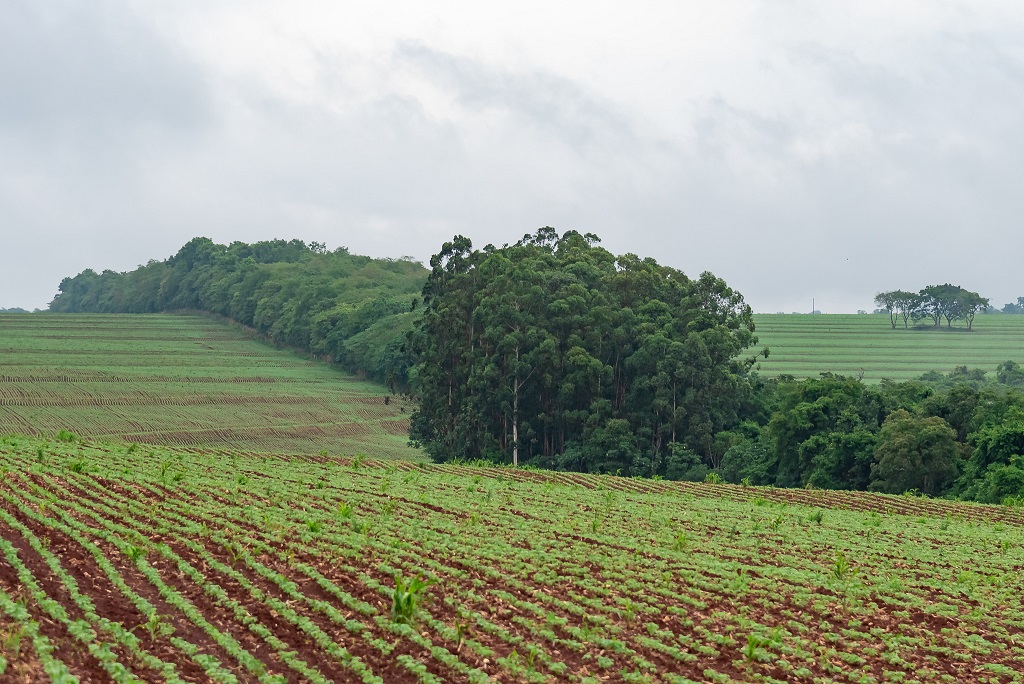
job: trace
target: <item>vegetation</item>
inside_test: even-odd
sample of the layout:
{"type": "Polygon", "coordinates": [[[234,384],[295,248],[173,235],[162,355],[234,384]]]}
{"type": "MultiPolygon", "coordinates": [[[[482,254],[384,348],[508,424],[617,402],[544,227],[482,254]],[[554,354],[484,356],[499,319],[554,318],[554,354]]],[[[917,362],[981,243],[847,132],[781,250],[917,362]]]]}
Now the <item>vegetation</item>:
{"type": "Polygon", "coordinates": [[[693,281],[679,271],[629,254],[617,257],[597,245],[597,236],[543,229],[510,246],[474,250],[469,240],[458,236],[431,259],[432,270],[424,289],[424,312],[412,340],[419,364],[414,372],[420,405],[414,417],[412,434],[436,460],[482,457],[497,461],[531,459],[547,467],[641,475],[663,475],[712,457],[714,434],[736,423],[749,393],[744,377],[754,359],[740,356],[756,341],[751,311],[740,295],[708,272],[693,281]]]}
{"type": "Polygon", "coordinates": [[[237,327],[200,315],[19,314],[0,317],[0,433],[81,436],[146,443],[286,453],[373,453],[376,457],[423,458],[407,446],[409,406],[403,397],[389,396],[385,388],[352,377],[318,362],[274,349],[237,327]]]}
{"type": "Polygon", "coordinates": [[[898,381],[918,379],[924,373],[948,374],[960,365],[985,371],[992,378],[998,365],[1010,360],[1024,364],[1024,316],[985,315],[970,335],[961,333],[962,327],[947,333],[947,328],[907,329],[894,332],[886,326],[887,314],[835,314],[803,315],[754,313],[758,342],[771,350],[770,358],[758,360],[758,372],[764,377],[793,376],[797,378],[817,377],[824,372],[853,376],[869,383],[877,383],[884,379],[898,381]]]}
{"type": "Polygon", "coordinates": [[[1011,314],[1024,314],[1024,297],[1018,297],[1015,303],[1006,303],[1001,310],[1002,313],[1011,314]]]}
{"type": "Polygon", "coordinates": [[[529,682],[919,681],[1022,682],[1024,647],[1020,642],[1024,515],[1021,508],[986,506],[908,496],[683,483],[448,464],[433,465],[315,457],[271,458],[230,452],[8,438],[0,442],[0,595],[2,666],[13,681],[104,681],[529,682]]]}
{"type": "Polygon", "coordinates": [[[971,330],[977,313],[988,309],[990,300],[961,287],[948,284],[928,286],[916,293],[899,290],[878,293],[875,297],[875,304],[889,313],[891,325],[894,330],[901,318],[905,328],[909,327],[908,320],[916,321],[930,318],[934,327],[938,327],[945,319],[947,328],[951,328],[954,321],[962,320],[966,322],[967,330],[971,330]]]}
{"type": "MultiPolygon", "coordinates": [[[[126,274],[87,272],[64,282],[52,308],[202,308],[249,321],[278,341],[329,354],[396,386],[409,382],[417,402],[410,435],[436,462],[475,458],[561,470],[797,487],[917,492],[995,502],[1024,496],[1024,474],[1017,464],[1024,451],[1014,439],[1024,379],[1019,360],[1024,330],[1015,316],[991,317],[970,336],[908,330],[895,334],[863,327],[879,320],[873,316],[754,317],[740,295],[709,273],[693,280],[678,271],[632,255],[615,256],[599,246],[596,236],[544,228],[512,245],[476,249],[460,236],[434,256],[420,302],[411,285],[419,265],[374,260],[295,241],[223,246],[195,239],[173,258],[126,274]],[[778,352],[754,354],[756,321],[760,338],[778,352]],[[794,366],[817,378],[796,382],[794,366]],[[906,382],[861,383],[889,376],[906,382]],[[809,355],[799,359],[801,342],[809,355]]],[[[944,331],[963,319],[969,329],[984,300],[955,285],[932,286],[889,302],[891,310],[914,320],[925,314],[944,331]]],[[[320,415],[294,420],[305,435],[338,423],[320,415]]],[[[405,422],[381,420],[394,445],[405,422]]],[[[39,429],[29,420],[11,427],[22,432],[39,429]]],[[[50,435],[63,427],[86,434],[77,424],[53,425],[50,435]]]]}
{"type": "Polygon", "coordinates": [[[360,372],[393,388],[404,387],[410,360],[404,349],[404,335],[411,327],[415,308],[426,272],[420,264],[408,258],[390,260],[351,255],[344,247],[329,253],[322,244],[279,240],[246,244],[217,245],[207,238],[194,238],[174,256],[162,262],[152,261],[132,272],[122,273],[107,270],[99,274],[90,269],[63,281],[49,311],[72,313],[150,313],[181,310],[200,310],[221,315],[261,333],[273,342],[325,356],[352,372],[360,372]]]}

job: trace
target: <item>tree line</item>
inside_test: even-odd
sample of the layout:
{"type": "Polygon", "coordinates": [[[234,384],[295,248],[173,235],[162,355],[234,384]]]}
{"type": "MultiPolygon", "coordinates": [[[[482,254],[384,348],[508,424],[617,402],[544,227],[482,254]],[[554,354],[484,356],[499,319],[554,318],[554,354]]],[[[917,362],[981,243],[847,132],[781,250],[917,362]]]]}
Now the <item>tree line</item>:
{"type": "MultiPolygon", "coordinates": [[[[51,311],[150,312],[185,309],[210,311],[254,328],[275,342],[329,357],[344,367],[413,394],[419,405],[412,418],[411,438],[436,460],[475,459],[565,470],[693,480],[715,479],[748,484],[925,493],[989,501],[1024,500],[1024,369],[1012,360],[999,365],[993,378],[980,369],[925,374],[917,381],[872,385],[830,373],[810,380],[759,377],[755,360],[769,351],[758,347],[752,312],[740,294],[709,272],[694,278],[650,259],[609,253],[595,235],[544,228],[510,245],[475,249],[468,238],[456,237],[431,258],[429,271],[411,260],[373,259],[294,240],[218,245],[203,237],[191,241],[174,256],[127,273],[86,271],[62,282],[51,311]]],[[[913,306],[892,300],[893,311],[924,311],[935,325],[973,319],[970,304],[983,298],[946,284],[914,293],[913,306]]]]}
{"type": "Polygon", "coordinates": [[[967,329],[971,331],[976,314],[987,309],[990,300],[959,286],[947,283],[940,285],[930,285],[917,292],[898,290],[879,292],[874,299],[876,306],[888,312],[893,330],[902,319],[905,328],[909,328],[909,323],[930,319],[935,327],[939,327],[944,320],[948,329],[952,327],[952,323],[959,320],[966,321],[967,329]]]}
{"type": "Polygon", "coordinates": [[[277,344],[304,350],[395,388],[406,387],[412,361],[406,350],[405,335],[411,328],[427,269],[411,259],[378,259],[350,254],[344,247],[329,252],[322,243],[278,240],[220,245],[207,238],[194,238],[166,261],[152,261],[129,273],[87,270],[63,281],[48,310],[58,312],[148,313],[176,310],[200,310],[220,315],[254,329],[277,344]]]}

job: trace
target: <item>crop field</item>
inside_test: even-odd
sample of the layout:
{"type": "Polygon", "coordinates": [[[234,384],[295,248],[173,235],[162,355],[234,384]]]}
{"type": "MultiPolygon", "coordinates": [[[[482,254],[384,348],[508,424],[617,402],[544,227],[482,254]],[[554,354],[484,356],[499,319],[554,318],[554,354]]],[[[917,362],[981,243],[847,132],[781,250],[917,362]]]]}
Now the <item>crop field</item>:
{"type": "Polygon", "coordinates": [[[823,371],[862,378],[867,381],[915,379],[929,370],[947,374],[957,366],[963,365],[993,374],[997,365],[1009,359],[1024,364],[1024,315],[979,315],[974,322],[974,330],[968,333],[961,322],[951,330],[923,330],[891,328],[888,314],[756,314],[755,320],[759,346],[769,346],[770,357],[760,363],[760,374],[771,377],[787,373],[798,378],[815,377],[823,371]]]}
{"type": "Polygon", "coordinates": [[[9,438],[0,441],[0,663],[9,681],[422,682],[1020,682],[1024,664],[1024,514],[1018,509],[874,494],[758,488],[321,456],[270,456],[226,451],[9,438]]]}
{"type": "Polygon", "coordinates": [[[248,338],[241,330],[204,317],[188,315],[0,314],[0,432],[52,436],[63,430],[90,437],[179,446],[232,448],[267,452],[348,453],[372,452],[376,457],[423,458],[407,446],[408,412],[400,401],[391,402],[384,388],[353,378],[327,366],[248,338]]]}

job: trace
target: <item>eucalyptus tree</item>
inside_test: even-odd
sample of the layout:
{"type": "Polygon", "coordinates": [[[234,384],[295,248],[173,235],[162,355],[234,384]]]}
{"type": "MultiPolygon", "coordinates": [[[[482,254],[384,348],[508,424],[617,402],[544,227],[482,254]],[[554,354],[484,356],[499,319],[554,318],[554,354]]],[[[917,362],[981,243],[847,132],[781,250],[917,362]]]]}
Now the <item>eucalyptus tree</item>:
{"type": "Polygon", "coordinates": [[[457,237],[431,259],[432,270],[423,292],[424,312],[409,341],[419,361],[413,373],[420,402],[413,419],[412,435],[436,460],[483,457],[518,464],[525,458],[540,464],[634,474],[663,474],[677,444],[701,455],[712,465],[714,436],[735,424],[749,394],[745,377],[753,359],[742,358],[743,351],[756,343],[751,311],[740,295],[709,273],[694,280],[679,271],[630,254],[616,257],[600,246],[597,236],[544,228],[512,245],[473,250],[467,238],[457,237]]]}

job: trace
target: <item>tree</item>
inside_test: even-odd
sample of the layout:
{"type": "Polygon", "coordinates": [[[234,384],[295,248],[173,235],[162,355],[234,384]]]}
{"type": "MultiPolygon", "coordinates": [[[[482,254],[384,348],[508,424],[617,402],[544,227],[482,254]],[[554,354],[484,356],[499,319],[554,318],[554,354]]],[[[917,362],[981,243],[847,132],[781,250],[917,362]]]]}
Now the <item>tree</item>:
{"type": "Polygon", "coordinates": [[[952,320],[959,317],[956,305],[956,298],[960,288],[947,283],[942,285],[932,285],[924,288],[919,292],[921,308],[924,314],[932,319],[935,327],[939,326],[943,318],[947,319],[948,325],[951,325],[952,320]]]}
{"type": "Polygon", "coordinates": [[[940,417],[917,418],[910,415],[906,410],[898,409],[888,416],[880,431],[875,452],[876,463],[871,468],[871,489],[891,493],[900,493],[913,490],[929,495],[939,494],[955,477],[958,470],[956,433],[940,417]]]}
{"type": "Polygon", "coordinates": [[[423,316],[410,340],[419,362],[414,371],[420,406],[413,418],[413,436],[437,460],[485,457],[498,461],[637,475],[665,475],[670,460],[692,452],[711,468],[719,457],[714,436],[738,422],[750,393],[745,377],[754,360],[740,357],[744,349],[756,343],[751,308],[721,280],[706,272],[694,281],[677,270],[628,254],[616,257],[598,245],[596,236],[544,228],[512,245],[474,250],[466,238],[457,238],[431,260],[432,271],[423,290],[423,316]]]}
{"type": "Polygon", "coordinates": [[[898,321],[902,318],[906,329],[908,325],[908,321],[915,317],[921,306],[922,299],[920,294],[901,290],[895,290],[877,293],[874,300],[877,306],[889,313],[892,329],[896,328],[898,321]]]}
{"type": "Polygon", "coordinates": [[[964,319],[967,323],[968,330],[972,330],[975,317],[978,312],[987,310],[989,306],[989,299],[982,297],[977,293],[968,291],[961,288],[955,299],[955,306],[959,317],[964,319]]]}
{"type": "Polygon", "coordinates": [[[892,328],[895,329],[899,318],[899,313],[897,307],[896,291],[889,291],[885,292],[880,292],[875,295],[874,300],[875,305],[889,313],[892,328]]]}
{"type": "Polygon", "coordinates": [[[900,290],[894,291],[894,301],[896,309],[903,321],[905,328],[908,328],[908,321],[912,319],[916,320],[922,304],[921,294],[912,292],[900,290]]]}
{"type": "Polygon", "coordinates": [[[935,327],[939,326],[942,319],[946,320],[948,328],[952,326],[952,322],[962,319],[966,321],[968,330],[972,329],[976,314],[987,309],[989,305],[989,300],[959,286],[947,283],[942,285],[932,285],[921,290],[919,294],[919,310],[925,315],[932,319],[935,327]]]}
{"type": "Polygon", "coordinates": [[[1016,303],[1006,303],[1002,309],[1002,313],[1013,314],[1024,314],[1024,297],[1018,297],[1016,303]]]}

